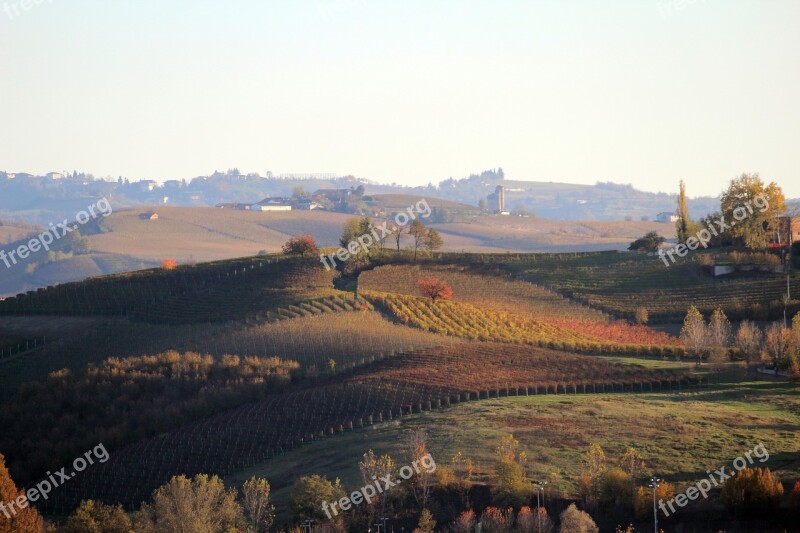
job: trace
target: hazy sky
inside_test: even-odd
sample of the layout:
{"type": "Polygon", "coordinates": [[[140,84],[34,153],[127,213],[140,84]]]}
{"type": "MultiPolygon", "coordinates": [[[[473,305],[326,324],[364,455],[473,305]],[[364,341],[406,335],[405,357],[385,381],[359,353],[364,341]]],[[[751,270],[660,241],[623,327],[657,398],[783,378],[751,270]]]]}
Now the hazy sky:
{"type": "Polygon", "coordinates": [[[407,184],[428,183],[502,165],[508,178],[583,183],[612,180],[652,191],[675,191],[680,178],[687,180],[689,195],[717,194],[736,173],[755,172],[782,185],[788,196],[800,197],[800,0],[468,1],[290,0],[24,0],[0,0],[0,170],[39,172],[67,169],[140,179],[188,178],[235,166],[244,172],[333,172],[407,184]]]}

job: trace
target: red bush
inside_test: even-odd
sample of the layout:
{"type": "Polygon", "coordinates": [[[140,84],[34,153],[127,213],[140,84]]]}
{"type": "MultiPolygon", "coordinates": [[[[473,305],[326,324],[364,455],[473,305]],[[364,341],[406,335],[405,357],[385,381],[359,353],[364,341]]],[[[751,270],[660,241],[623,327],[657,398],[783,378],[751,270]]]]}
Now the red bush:
{"type": "Polygon", "coordinates": [[[417,283],[420,291],[425,297],[430,297],[434,303],[438,300],[449,300],[452,298],[453,294],[452,288],[439,279],[430,277],[432,278],[420,278],[417,283]]]}

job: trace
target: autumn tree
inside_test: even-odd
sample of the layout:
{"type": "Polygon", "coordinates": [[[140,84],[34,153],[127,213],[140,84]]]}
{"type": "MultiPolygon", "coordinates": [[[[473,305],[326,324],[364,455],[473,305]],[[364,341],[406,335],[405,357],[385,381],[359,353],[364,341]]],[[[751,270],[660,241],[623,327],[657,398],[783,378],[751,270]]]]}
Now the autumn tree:
{"type": "Polygon", "coordinates": [[[785,197],[780,187],[775,182],[765,185],[758,174],[743,174],[739,177],[731,180],[729,187],[721,196],[721,209],[723,217],[731,226],[728,231],[734,239],[750,249],[765,249],[769,240],[769,232],[771,227],[775,227],[778,215],[785,210],[785,197]]]}
{"type": "Polygon", "coordinates": [[[624,453],[622,453],[618,459],[618,464],[620,468],[630,476],[632,482],[642,475],[645,469],[645,461],[641,454],[634,447],[628,447],[624,453]]]}
{"type": "Polygon", "coordinates": [[[740,510],[751,513],[764,512],[774,509],[778,505],[783,494],[783,486],[778,478],[768,469],[754,468],[745,468],[726,480],[721,490],[721,500],[730,510],[740,510]]]}
{"type": "Polygon", "coordinates": [[[430,297],[434,304],[437,300],[450,300],[453,295],[452,288],[439,278],[427,277],[425,278],[420,278],[417,283],[419,289],[423,296],[430,297]]]}
{"type": "Polygon", "coordinates": [[[68,519],[63,529],[63,533],[130,533],[134,528],[131,520],[124,510],[121,505],[112,506],[91,500],[82,501],[80,505],[68,519]]]}
{"type": "Polygon", "coordinates": [[[738,327],[734,342],[738,351],[748,364],[758,361],[763,343],[763,334],[760,328],[752,322],[745,320],[738,327]]]}
{"type": "Polygon", "coordinates": [[[461,513],[455,521],[450,525],[449,532],[452,533],[473,533],[477,522],[474,511],[472,510],[468,510],[461,513]]]}
{"type": "Polygon", "coordinates": [[[481,531],[488,533],[506,533],[510,531],[514,521],[513,509],[509,508],[505,510],[497,507],[490,506],[483,510],[480,521],[481,531]]]}
{"type": "Polygon", "coordinates": [[[243,511],[236,499],[236,489],[226,489],[220,477],[200,474],[191,479],[182,475],[173,477],[168,483],[160,487],[153,493],[152,504],[145,504],[134,516],[137,532],[146,533],[182,533],[186,531],[197,533],[224,533],[236,527],[243,519],[243,511]]]}
{"type": "Polygon", "coordinates": [[[585,468],[579,479],[584,498],[587,504],[594,502],[597,498],[599,490],[599,483],[603,475],[607,469],[605,453],[599,444],[593,443],[584,455],[583,462],[585,468]]]}
{"type": "Polygon", "coordinates": [[[430,252],[436,251],[442,247],[444,243],[442,238],[439,232],[433,228],[429,228],[425,237],[424,244],[425,248],[430,252]]]}
{"type": "Polygon", "coordinates": [[[427,509],[423,509],[418,523],[418,527],[414,531],[414,533],[434,533],[436,525],[436,521],[435,521],[431,512],[427,509]]]}
{"type": "MultiPolygon", "coordinates": [[[[364,486],[371,484],[376,479],[383,479],[387,476],[395,479],[395,464],[393,459],[387,454],[377,457],[372,449],[363,455],[363,460],[359,462],[359,466],[364,486]]],[[[392,488],[389,488],[377,496],[380,506],[380,516],[385,516],[386,504],[392,488]]],[[[374,505],[375,497],[369,505],[374,505]]],[[[370,523],[372,517],[370,515],[370,523]]]]}
{"type": "Polygon", "coordinates": [[[177,268],[177,263],[175,259],[171,258],[166,258],[162,260],[161,264],[161,268],[164,270],[173,270],[177,268]]]}
{"type": "Polygon", "coordinates": [[[707,327],[709,342],[713,347],[709,356],[710,361],[718,364],[728,360],[728,347],[730,343],[732,330],[730,322],[722,309],[718,308],[712,314],[707,327]]]}
{"type": "Polygon", "coordinates": [[[23,494],[15,485],[5,464],[5,457],[0,453],[0,533],[41,533],[43,526],[43,521],[36,510],[32,507],[23,494]]]}
{"type": "Polygon", "coordinates": [[[295,521],[310,519],[324,521],[329,519],[322,509],[322,503],[337,502],[346,495],[344,490],[338,480],[333,484],[325,478],[318,475],[301,477],[295,484],[289,503],[289,510],[292,517],[295,521]]]}
{"type": "Polygon", "coordinates": [[[770,362],[774,365],[776,369],[786,365],[783,364],[787,362],[794,346],[792,331],[786,328],[779,322],[776,322],[767,327],[764,339],[764,348],[766,355],[770,358],[770,362]]]}
{"type": "Polygon", "coordinates": [[[554,525],[545,508],[541,507],[532,510],[529,506],[523,506],[520,510],[517,516],[516,523],[518,533],[553,533],[555,529],[554,525]]]}
{"type": "Polygon", "coordinates": [[[527,461],[527,453],[521,450],[519,442],[511,435],[506,435],[501,441],[495,452],[499,459],[499,463],[496,468],[496,480],[493,498],[495,503],[502,506],[520,507],[528,500],[530,489],[525,476],[525,469],[527,461]]]}
{"type": "Polygon", "coordinates": [[[702,356],[707,345],[707,327],[703,316],[695,306],[691,306],[687,312],[681,331],[680,336],[689,352],[698,358],[702,356]]]}
{"type": "Polygon", "coordinates": [[[626,472],[620,468],[613,467],[605,471],[600,479],[598,491],[599,499],[602,504],[617,507],[628,507],[632,501],[633,493],[633,482],[631,476],[626,472]]]}
{"type": "Polygon", "coordinates": [[[560,522],[559,533],[599,533],[599,530],[592,518],[588,513],[578,510],[574,503],[570,505],[560,516],[560,522]]]}
{"type": "Polygon", "coordinates": [[[283,254],[298,254],[302,256],[315,253],[317,249],[316,241],[312,235],[308,233],[303,233],[289,239],[282,247],[283,254]]]}
{"type": "Polygon", "coordinates": [[[414,249],[414,261],[416,261],[419,248],[425,245],[424,244],[428,234],[428,230],[419,219],[415,219],[408,228],[407,232],[412,238],[414,249]]]}
{"type": "Polygon", "coordinates": [[[246,519],[253,533],[267,533],[273,524],[275,509],[270,500],[271,488],[269,482],[265,479],[261,479],[254,476],[244,483],[242,490],[242,504],[246,519]]]}

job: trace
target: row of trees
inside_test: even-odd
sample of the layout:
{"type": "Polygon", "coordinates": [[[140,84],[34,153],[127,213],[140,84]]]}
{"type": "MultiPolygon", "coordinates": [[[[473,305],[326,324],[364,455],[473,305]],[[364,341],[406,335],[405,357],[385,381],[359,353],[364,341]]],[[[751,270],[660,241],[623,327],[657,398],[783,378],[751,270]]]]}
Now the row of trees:
{"type": "Polygon", "coordinates": [[[688,352],[699,358],[705,358],[714,363],[722,363],[734,358],[744,360],[748,365],[757,362],[767,363],[778,369],[789,371],[792,376],[800,378],[800,313],[795,315],[791,328],[784,327],[782,322],[771,323],[763,332],[758,325],[746,320],[740,323],[734,334],[733,328],[724,311],[720,309],[714,310],[707,323],[697,307],[691,306],[688,311],[681,330],[681,338],[684,342],[688,352]]]}
{"type": "MultiPolygon", "coordinates": [[[[369,236],[370,246],[363,247],[359,246],[355,252],[350,252],[347,264],[351,267],[357,267],[366,263],[382,251],[388,249],[389,243],[393,241],[397,251],[401,251],[401,246],[404,235],[411,239],[410,249],[414,250],[414,260],[416,260],[420,251],[425,250],[431,253],[441,248],[444,243],[440,233],[436,229],[426,226],[418,219],[413,220],[409,225],[394,224],[387,226],[388,232],[383,231],[375,226],[369,217],[350,219],[345,225],[339,241],[340,246],[346,250],[352,242],[360,243],[365,236],[369,236]]],[[[312,255],[319,250],[313,236],[307,233],[303,233],[289,239],[282,247],[283,254],[312,255]]]]}

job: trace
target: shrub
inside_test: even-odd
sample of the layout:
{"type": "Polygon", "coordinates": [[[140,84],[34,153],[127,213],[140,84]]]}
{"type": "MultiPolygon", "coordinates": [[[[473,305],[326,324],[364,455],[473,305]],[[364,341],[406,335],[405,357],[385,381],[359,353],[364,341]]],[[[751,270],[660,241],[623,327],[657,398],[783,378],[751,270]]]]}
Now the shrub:
{"type": "Polygon", "coordinates": [[[642,325],[647,324],[649,319],[649,315],[648,311],[646,307],[638,307],[635,311],[635,319],[637,323],[642,325]]]}

